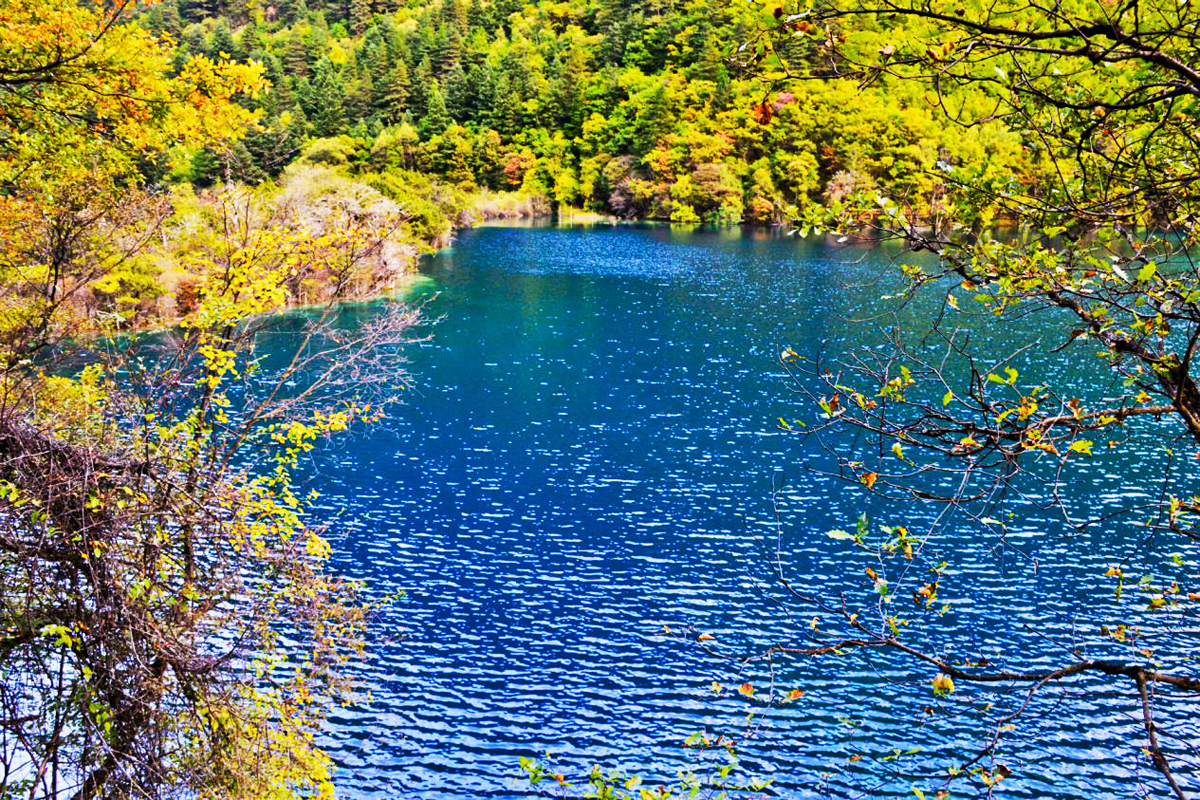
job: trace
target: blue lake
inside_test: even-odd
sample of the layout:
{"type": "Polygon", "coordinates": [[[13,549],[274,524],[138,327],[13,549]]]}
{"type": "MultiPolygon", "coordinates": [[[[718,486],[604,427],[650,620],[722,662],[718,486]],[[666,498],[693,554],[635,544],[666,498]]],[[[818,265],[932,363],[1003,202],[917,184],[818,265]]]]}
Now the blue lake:
{"type": "MultiPolygon", "coordinates": [[[[595,762],[662,777],[705,760],[680,745],[698,730],[738,737],[744,771],[775,779],[776,797],[912,796],[912,785],[934,791],[943,781],[927,778],[987,742],[966,690],[930,715],[932,669],[885,654],[777,663],[777,685],[806,691],[801,701],[771,709],[710,685],[768,687],[767,665],[718,659],[695,644],[696,631],[715,635],[718,651],[737,658],[805,638],[814,614],[785,595],[772,578],[776,548],[793,585],[833,594],[864,589],[863,565],[825,532],[852,526],[860,511],[913,524],[931,518],[931,509],[882,507],[859,488],[822,474],[832,463],[815,443],[780,430],[776,419],[814,416],[790,391],[776,362],[781,349],[845,351],[881,345],[895,302],[879,299],[895,286],[887,252],[847,249],[750,229],[680,230],[664,226],[486,227],[462,233],[452,248],[421,263],[431,339],[410,349],[411,393],[386,424],[324,450],[311,477],[331,526],[338,570],[366,579],[379,595],[403,589],[408,595],[377,621],[361,681],[372,697],[335,713],[325,740],[337,762],[340,795],[350,798],[519,797],[517,758],[550,754],[558,768],[577,775],[595,762]],[[922,752],[892,760],[893,748],[922,752]]],[[[933,543],[954,564],[944,583],[953,606],[932,646],[993,658],[1014,641],[1023,645],[1019,668],[1070,663],[1062,642],[1078,641],[1116,613],[1106,565],[1131,558],[1148,570],[1163,569],[1179,543],[1145,540],[1145,532],[1123,522],[1068,532],[1061,516],[1014,494],[1018,514],[1003,545],[976,526],[951,527],[933,543]]],[[[1057,798],[1135,797],[1138,778],[1157,792],[1156,773],[1139,755],[1143,734],[1129,687],[1082,682],[1044,693],[1003,740],[994,759],[1015,771],[1004,785],[1006,796],[1057,798]]],[[[1152,496],[1160,430],[1135,432],[1143,456],[1097,457],[1070,488],[1085,511],[1130,508],[1152,496]]],[[[1064,332],[1054,329],[1022,362],[1022,373],[1064,389],[1096,375],[1086,348],[1052,355],[1064,332]]],[[[1037,317],[1002,327],[983,317],[962,323],[997,349],[1046,327],[1037,317]]],[[[1175,708],[1179,735],[1195,740],[1196,708],[1175,708]]],[[[924,301],[897,312],[916,331],[934,306],[924,301]]],[[[952,785],[955,797],[982,796],[980,781],[952,785]]]]}

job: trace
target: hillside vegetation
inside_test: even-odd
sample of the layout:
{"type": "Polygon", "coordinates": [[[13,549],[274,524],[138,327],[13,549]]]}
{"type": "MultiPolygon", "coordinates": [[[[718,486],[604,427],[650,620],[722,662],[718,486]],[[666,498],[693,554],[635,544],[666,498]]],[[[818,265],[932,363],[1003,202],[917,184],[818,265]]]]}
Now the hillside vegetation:
{"type": "MultiPolygon", "coordinates": [[[[334,1],[170,0],[147,11],[143,22],[152,32],[178,40],[178,60],[199,54],[262,63],[271,86],[250,103],[262,113],[261,129],[238,142],[199,150],[176,176],[203,186],[223,181],[259,182],[276,176],[297,157],[341,168],[395,198],[411,197],[410,180],[396,180],[397,171],[421,173],[460,190],[508,190],[618,217],[696,221],[778,223],[810,205],[836,202],[853,193],[883,192],[923,217],[937,212],[940,187],[935,166],[986,162],[999,172],[1030,171],[1018,138],[997,121],[965,133],[947,120],[926,89],[906,82],[836,80],[773,86],[730,67],[732,56],[773,11],[770,5],[702,0],[585,0],[578,2],[503,0],[338,0],[334,1]]],[[[794,71],[815,65],[828,56],[815,33],[785,42],[783,55],[794,71]]],[[[966,108],[984,101],[965,89],[957,99],[966,108]]]]}

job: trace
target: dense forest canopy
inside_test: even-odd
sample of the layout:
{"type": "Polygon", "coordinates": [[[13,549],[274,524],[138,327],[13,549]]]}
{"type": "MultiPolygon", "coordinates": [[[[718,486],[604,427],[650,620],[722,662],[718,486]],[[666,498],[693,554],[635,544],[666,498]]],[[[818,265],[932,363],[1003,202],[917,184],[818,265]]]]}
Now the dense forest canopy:
{"type": "MultiPolygon", "coordinates": [[[[865,89],[851,78],[775,90],[729,62],[736,49],[772,17],[773,6],[712,0],[537,2],[467,0],[352,2],[207,3],[171,0],[149,10],[143,19],[149,31],[178,40],[177,59],[197,54],[261,62],[273,87],[252,104],[263,112],[264,128],[236,144],[200,151],[182,176],[203,185],[227,179],[255,182],[278,174],[310,136],[323,140],[309,147],[308,159],[350,165],[354,170],[416,169],[461,186],[525,190],[560,203],[629,217],[648,217],[678,221],[782,222],[793,208],[835,201],[854,191],[883,191],[927,215],[938,191],[935,164],[990,163],[998,172],[1032,169],[1018,139],[1000,121],[963,136],[916,85],[885,81],[865,89]]],[[[817,65],[823,57],[816,39],[800,37],[782,45],[791,63],[817,65]]],[[[956,100],[967,105],[985,102],[984,94],[965,89],[956,100]]]]}

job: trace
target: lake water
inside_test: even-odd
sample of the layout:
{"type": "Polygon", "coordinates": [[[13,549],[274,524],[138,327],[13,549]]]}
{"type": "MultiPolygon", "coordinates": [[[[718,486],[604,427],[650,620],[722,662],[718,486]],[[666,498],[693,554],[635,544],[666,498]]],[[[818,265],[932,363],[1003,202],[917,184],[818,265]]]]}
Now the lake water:
{"type": "MultiPolygon", "coordinates": [[[[326,741],[337,761],[340,792],[346,798],[519,797],[517,758],[550,754],[560,769],[577,774],[596,761],[661,777],[701,759],[680,745],[696,731],[742,737],[743,769],[775,780],[777,797],[908,796],[915,785],[932,794],[942,781],[923,777],[982,747],[985,736],[965,707],[984,698],[965,688],[930,716],[932,670],[883,654],[779,664],[778,685],[808,693],[786,708],[770,709],[709,685],[767,684],[766,668],[718,659],[664,629],[711,632],[723,653],[745,657],[776,643],[802,642],[813,614],[784,596],[771,579],[776,539],[792,584],[830,593],[864,588],[862,564],[826,531],[850,526],[861,511],[919,522],[930,510],[878,508],[861,489],[821,475],[831,462],[814,443],[778,430],[777,417],[813,417],[788,390],[776,360],[784,345],[810,354],[824,341],[831,353],[880,345],[889,319],[890,253],[843,249],[760,231],[603,226],[483,228],[462,233],[452,249],[423,261],[433,338],[411,350],[412,393],[387,424],[323,452],[313,478],[333,527],[338,569],[368,580],[376,593],[407,592],[374,626],[370,661],[360,675],[372,698],[335,714],[326,741]],[[894,747],[921,753],[889,760],[894,747]],[[771,503],[780,488],[780,527],[771,503]]],[[[1019,498],[1007,545],[974,526],[951,526],[933,545],[953,561],[943,592],[954,601],[936,645],[991,658],[1015,641],[1027,648],[1016,668],[1071,662],[1061,643],[1085,638],[1116,612],[1106,565],[1125,559],[1160,570],[1179,545],[1117,522],[1070,534],[1056,515],[1019,498]]],[[[1012,797],[1075,798],[1133,796],[1138,777],[1157,792],[1156,774],[1137,753],[1144,739],[1129,686],[1083,682],[1046,692],[1002,741],[996,759],[1014,770],[1003,793],[1012,797]]],[[[1160,431],[1140,432],[1143,456],[1097,457],[1069,490],[1087,510],[1116,510],[1150,498],[1160,431]]],[[[1022,373],[1068,387],[1098,374],[1089,353],[1050,355],[1063,338],[1057,330],[1022,360],[1022,373]]],[[[1000,348],[1046,326],[1036,318],[1001,327],[984,318],[962,323],[1000,348]]],[[[1184,741],[1196,739],[1194,706],[1167,710],[1184,741]]],[[[980,796],[985,789],[976,779],[954,784],[954,797],[980,796]]],[[[901,313],[918,330],[932,306],[916,304],[901,313]]]]}

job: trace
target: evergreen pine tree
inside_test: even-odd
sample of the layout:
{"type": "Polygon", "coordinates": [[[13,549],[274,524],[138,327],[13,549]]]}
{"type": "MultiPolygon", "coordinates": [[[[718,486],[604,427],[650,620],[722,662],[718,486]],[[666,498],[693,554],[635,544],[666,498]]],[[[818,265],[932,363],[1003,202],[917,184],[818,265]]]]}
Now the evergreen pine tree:
{"type": "Polygon", "coordinates": [[[184,51],[189,55],[200,55],[207,54],[208,50],[206,39],[202,28],[197,25],[190,25],[184,32],[180,47],[180,49],[184,51]]]}
{"type": "Polygon", "coordinates": [[[696,61],[690,71],[694,79],[716,82],[720,69],[723,65],[723,56],[714,36],[710,25],[705,24],[702,42],[699,50],[696,61]]]}
{"type": "Polygon", "coordinates": [[[345,112],[347,120],[363,121],[375,115],[374,95],[376,91],[369,71],[364,73],[351,83],[346,95],[345,112]]]}
{"type": "Polygon", "coordinates": [[[453,122],[447,110],[439,84],[435,80],[429,88],[425,112],[418,126],[418,130],[423,138],[427,139],[443,133],[453,122]]]}
{"type": "Polygon", "coordinates": [[[496,22],[490,5],[486,5],[480,0],[471,0],[467,10],[467,23],[469,28],[480,28],[484,30],[489,34],[495,30],[496,22]]]}
{"type": "Polygon", "coordinates": [[[644,155],[652,149],[661,135],[666,131],[670,124],[668,96],[665,83],[661,83],[642,97],[643,103],[637,110],[632,144],[637,155],[644,155]]]}
{"type": "Polygon", "coordinates": [[[626,25],[629,13],[621,0],[600,0],[596,15],[596,24],[602,36],[602,42],[600,50],[602,60],[607,64],[620,65],[624,58],[627,32],[626,25]]]}
{"type": "Polygon", "coordinates": [[[181,19],[186,23],[194,23],[218,16],[220,10],[219,5],[219,0],[180,0],[178,7],[181,19]]]}
{"type": "Polygon", "coordinates": [[[299,32],[294,30],[289,33],[283,50],[282,63],[288,74],[297,77],[306,77],[309,69],[309,63],[308,52],[303,39],[299,32]]]}
{"type": "Polygon", "coordinates": [[[263,105],[269,116],[276,117],[294,105],[295,101],[290,79],[286,73],[279,58],[272,53],[265,53],[262,58],[265,76],[271,85],[263,105]]]}
{"type": "Polygon", "coordinates": [[[420,62],[410,83],[408,105],[417,117],[423,116],[426,110],[430,89],[434,79],[430,60],[427,55],[420,62]]]}
{"type": "Polygon", "coordinates": [[[363,54],[362,62],[365,63],[366,69],[377,88],[383,86],[392,68],[392,61],[388,58],[386,50],[382,42],[377,39],[366,48],[363,54]]]}
{"type": "Polygon", "coordinates": [[[385,48],[389,65],[393,65],[399,60],[404,60],[409,64],[411,57],[403,38],[396,26],[392,17],[388,16],[383,18],[378,28],[385,48]]]}
{"type": "Polygon", "coordinates": [[[435,58],[433,65],[439,76],[446,75],[454,64],[460,63],[462,51],[462,34],[456,26],[450,25],[445,25],[439,30],[435,52],[435,58]]]}
{"type": "Polygon", "coordinates": [[[212,186],[223,180],[224,166],[214,151],[209,147],[205,147],[194,153],[189,166],[189,173],[190,182],[198,187],[204,188],[212,186]]]}
{"type": "Polygon", "coordinates": [[[173,37],[178,38],[182,30],[183,25],[177,2],[172,0],[161,5],[162,19],[162,26],[160,32],[169,35],[173,37]]]}
{"type": "Polygon", "coordinates": [[[143,26],[151,33],[156,36],[162,36],[165,31],[163,7],[158,6],[150,8],[146,13],[143,19],[143,26]]]}
{"type": "Polygon", "coordinates": [[[466,83],[472,95],[467,119],[474,123],[481,123],[490,118],[496,103],[496,84],[494,75],[490,66],[485,60],[471,67],[467,74],[466,83]]]}
{"type": "Polygon", "coordinates": [[[489,120],[489,126],[499,132],[504,139],[511,140],[521,129],[521,121],[522,111],[520,98],[510,85],[506,76],[502,75],[496,85],[495,100],[489,120]]]}
{"type": "Polygon", "coordinates": [[[469,26],[468,8],[464,0],[443,0],[442,12],[441,14],[443,21],[459,34],[460,40],[467,31],[469,26]]]}
{"type": "Polygon", "coordinates": [[[356,36],[361,35],[366,31],[370,24],[373,16],[371,0],[349,0],[349,13],[350,31],[356,36]]]}
{"type": "Polygon", "coordinates": [[[470,118],[474,111],[474,98],[472,88],[469,84],[460,62],[455,61],[452,65],[445,76],[445,95],[446,107],[451,117],[455,120],[461,122],[470,118]]]}
{"type": "Polygon", "coordinates": [[[340,71],[327,57],[322,57],[314,68],[314,75],[310,92],[309,115],[314,135],[321,137],[335,136],[346,128],[345,100],[345,89],[340,71]]]}
{"type": "Polygon", "coordinates": [[[218,13],[220,13],[224,19],[228,19],[234,27],[245,25],[251,19],[249,3],[249,0],[222,0],[222,4],[218,9],[218,13]]]}
{"type": "Polygon", "coordinates": [[[390,122],[395,122],[399,120],[408,106],[410,86],[407,67],[403,59],[398,59],[386,77],[386,81],[381,87],[377,87],[376,96],[379,105],[378,110],[382,118],[390,122]]]}
{"type": "Polygon", "coordinates": [[[278,19],[285,24],[290,25],[294,24],[305,17],[308,11],[306,0],[278,0],[277,4],[278,12],[278,19]]]}
{"type": "Polygon", "coordinates": [[[715,88],[710,102],[711,106],[714,110],[723,110],[729,107],[732,97],[732,83],[726,66],[722,64],[718,66],[715,82],[715,88]]]}
{"type": "Polygon", "coordinates": [[[310,127],[307,116],[301,106],[297,103],[291,110],[290,119],[287,126],[289,141],[293,142],[297,152],[308,136],[310,127]]]}
{"type": "Polygon", "coordinates": [[[236,54],[239,60],[244,61],[253,58],[261,61],[265,56],[265,46],[260,32],[256,23],[252,20],[243,29],[238,39],[236,54]]]}

